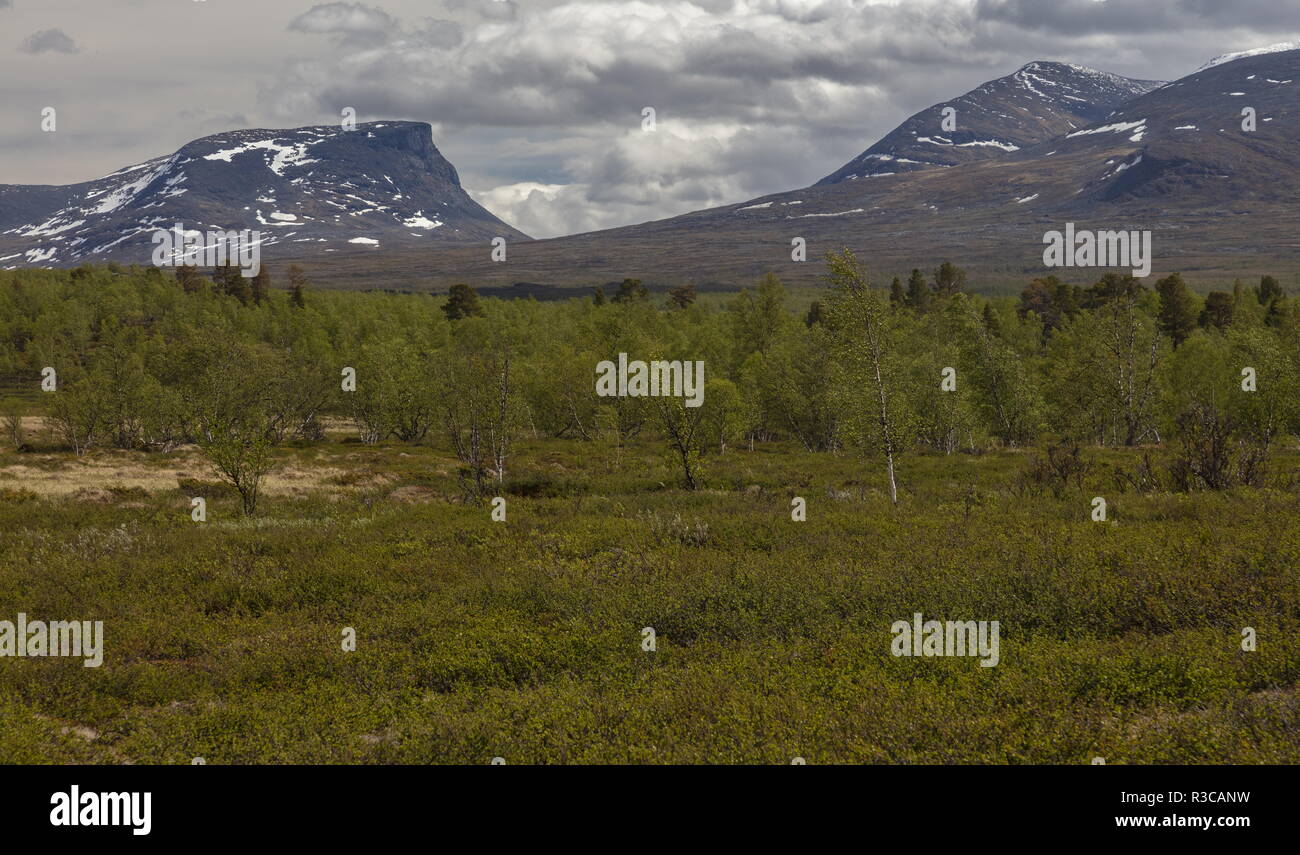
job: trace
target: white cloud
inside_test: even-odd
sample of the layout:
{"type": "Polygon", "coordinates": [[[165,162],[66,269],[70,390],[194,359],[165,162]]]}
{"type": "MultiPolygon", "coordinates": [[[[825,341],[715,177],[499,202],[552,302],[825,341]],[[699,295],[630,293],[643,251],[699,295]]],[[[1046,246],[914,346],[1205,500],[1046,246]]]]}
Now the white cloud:
{"type": "Polygon", "coordinates": [[[812,142],[800,132],[778,132],[714,122],[660,124],[653,133],[631,128],[616,135],[566,139],[565,145],[582,153],[565,158],[561,171],[573,180],[564,183],[514,182],[473,193],[479,203],[530,235],[541,238],[613,227],[730,203],[766,192],[769,184],[785,188],[792,151],[809,150],[812,142]]]}

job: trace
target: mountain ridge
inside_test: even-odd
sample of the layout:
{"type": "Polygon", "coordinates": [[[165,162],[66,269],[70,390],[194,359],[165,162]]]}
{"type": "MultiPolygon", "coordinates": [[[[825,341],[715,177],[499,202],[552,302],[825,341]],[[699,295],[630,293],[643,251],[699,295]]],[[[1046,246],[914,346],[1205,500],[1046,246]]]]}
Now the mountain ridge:
{"type": "Polygon", "coordinates": [[[1008,283],[1051,273],[1042,262],[1042,236],[1072,221],[1080,227],[1154,231],[1155,274],[1179,269],[1191,281],[1220,281],[1242,275],[1300,273],[1300,217],[1293,200],[1300,191],[1300,49],[1245,56],[1198,71],[1127,101],[1102,119],[1025,148],[958,165],[784,191],[646,223],[515,246],[506,265],[489,265],[480,251],[444,249],[439,270],[407,277],[412,264],[396,256],[389,269],[417,287],[440,288],[456,280],[496,287],[524,281],[536,285],[596,285],[632,276],[655,288],[691,282],[700,287],[747,285],[769,271],[796,285],[821,282],[821,265],[791,261],[792,239],[804,238],[809,263],[835,248],[850,247],[872,268],[905,275],[912,267],[930,268],[946,258],[972,270],[972,282],[1008,283]],[[1242,107],[1257,110],[1256,130],[1242,130],[1242,107]]]}
{"type": "Polygon", "coordinates": [[[812,185],[816,186],[936,167],[950,167],[1015,151],[1100,119],[1126,101],[1166,84],[1162,81],[1136,80],[1069,63],[1035,60],[1004,76],[991,80],[955,98],[934,104],[916,113],[842,167],[812,185]],[[953,109],[955,128],[944,131],[944,109],[953,109]]]}
{"type": "Polygon", "coordinates": [[[186,229],[261,230],[264,249],[291,242],[324,244],[322,252],[356,246],[375,247],[485,241],[497,236],[519,241],[529,238],[477,204],[461,186],[456,168],[438,152],[428,123],[382,121],[360,124],[350,131],[337,126],[308,126],[291,129],[245,129],[211,135],[187,143],[172,153],[121,169],[97,179],[70,185],[0,185],[0,266],[49,263],[66,266],[89,260],[146,261],[153,232],[182,223],[186,229]]]}
{"type": "MultiPolygon", "coordinates": [[[[272,260],[302,262],[319,281],[353,287],[443,288],[458,281],[505,289],[523,281],[542,288],[600,284],[635,276],[653,287],[691,282],[701,287],[741,286],[770,271],[797,283],[819,281],[819,265],[791,261],[791,241],[802,237],[811,262],[830,249],[853,248],[875,268],[898,272],[948,259],[972,269],[974,282],[1042,275],[1041,236],[1066,222],[1155,231],[1156,270],[1183,270],[1189,278],[1300,270],[1300,218],[1292,201],[1300,190],[1300,87],[1300,51],[1275,47],[1228,54],[1171,83],[1133,80],[1066,63],[1035,61],[970,92],[1010,90],[998,103],[1044,108],[1020,141],[999,146],[932,146],[980,153],[965,160],[818,184],[633,225],[533,242],[467,198],[452,165],[436,154],[428,124],[379,122],[358,127],[394,135],[399,156],[388,173],[365,158],[332,157],[334,172],[317,178],[343,211],[327,210],[323,225],[297,219],[323,207],[291,211],[251,206],[252,216],[277,239],[266,246],[272,260]],[[429,208],[429,193],[409,207],[381,204],[364,195],[396,175],[403,183],[427,181],[432,190],[460,193],[472,208],[436,241],[428,240],[429,208]],[[492,261],[487,243],[499,235],[511,243],[507,262],[492,261]],[[384,239],[360,245],[347,238],[383,221],[384,239]],[[1241,129],[1246,105],[1259,113],[1255,131],[1241,129]],[[1143,91],[1112,107],[1116,87],[1143,91]],[[296,233],[312,227],[331,235],[324,240],[296,233]],[[1069,88],[1081,78],[1101,94],[1069,88]],[[1062,132],[1034,141],[1049,124],[1062,132]],[[1054,99],[1033,94],[1058,87],[1054,99]],[[369,189],[355,194],[359,174],[369,189]]],[[[318,145],[250,131],[210,136],[198,154],[206,165],[243,164],[250,183],[271,173],[285,179],[311,177],[318,145]]],[[[171,173],[182,150],[106,176],[81,208],[165,201],[187,184],[171,173]]],[[[12,244],[20,234],[69,245],[76,211],[14,227],[6,221],[8,200],[50,207],[67,188],[0,186],[0,267],[14,266],[12,244]]],[[[971,123],[967,130],[987,143],[991,129],[971,123]]],[[[925,135],[905,122],[890,134],[925,135]]],[[[78,263],[42,256],[25,264],[78,263]]],[[[299,129],[338,137],[337,128],[299,129]]],[[[360,148],[353,155],[379,156],[360,148]]]]}

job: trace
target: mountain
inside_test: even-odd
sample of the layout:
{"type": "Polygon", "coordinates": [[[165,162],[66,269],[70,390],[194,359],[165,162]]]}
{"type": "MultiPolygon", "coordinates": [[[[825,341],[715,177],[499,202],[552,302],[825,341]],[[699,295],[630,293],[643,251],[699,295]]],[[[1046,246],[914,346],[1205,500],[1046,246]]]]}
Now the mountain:
{"type": "Polygon", "coordinates": [[[1105,118],[1118,106],[1165,84],[1158,81],[1135,80],[1068,63],[1039,61],[1026,64],[1014,73],[986,83],[950,101],[936,104],[914,115],[847,164],[818,182],[817,186],[928,168],[947,167],[1000,156],[1055,137],[1105,118]],[[943,131],[944,111],[951,107],[955,130],[943,131]]]}
{"type": "Polygon", "coordinates": [[[85,261],[149,262],[153,232],[181,223],[186,229],[261,230],[264,256],[328,252],[471,243],[486,244],[496,235],[519,241],[528,239],[473,201],[460,185],[456,169],[436,150],[428,123],[374,121],[347,131],[336,125],[282,130],[240,130],[195,140],[173,154],[117,171],[96,181],[66,186],[0,185],[0,266],[70,266],[85,261]]]}
{"type": "Polygon", "coordinates": [[[0,187],[0,265],[72,265],[89,258],[148,261],[150,231],[181,221],[190,227],[262,228],[272,264],[296,261],[318,283],[348,287],[440,289],[461,281],[507,293],[541,293],[638,277],[654,289],[689,282],[702,289],[743,287],[770,271],[792,284],[821,284],[826,252],[851,247],[878,278],[952,261],[970,270],[972,287],[986,291],[1018,291],[1030,278],[1052,272],[1084,285],[1101,270],[1048,270],[1043,263],[1043,235],[1073,222],[1077,229],[1151,230],[1157,276],[1176,269],[1194,284],[1222,287],[1236,278],[1268,273],[1300,279],[1300,78],[1300,48],[1285,44],[1227,55],[1172,83],[1157,87],[1057,63],[1034,62],[955,101],[958,126],[971,137],[944,136],[952,145],[924,143],[920,113],[865,152],[912,159],[932,147],[928,163],[845,176],[808,187],[638,225],[533,242],[477,205],[461,190],[455,171],[435,150],[427,124],[379,122],[346,133],[332,127],[230,133],[198,141],[169,156],[74,187],[0,187]],[[492,261],[486,245],[496,235],[508,239],[508,258],[492,261]],[[807,262],[791,260],[794,239],[807,242],[807,262]],[[1242,129],[1246,106],[1256,114],[1255,130],[1242,129]],[[1142,91],[1119,104],[1125,86],[1142,91]],[[961,146],[956,141],[1004,144],[961,146]]]}
{"type": "Polygon", "coordinates": [[[637,225],[516,245],[506,264],[491,264],[480,250],[444,249],[436,272],[398,251],[385,267],[398,280],[438,288],[460,280],[491,287],[515,284],[589,286],[634,276],[659,289],[689,281],[701,288],[747,286],[769,271],[794,285],[824,282],[824,254],[850,247],[877,277],[904,276],[914,267],[930,270],[946,259],[970,269],[972,286],[985,291],[1018,291],[1030,278],[1052,272],[1081,285],[1100,276],[1101,270],[1048,270],[1043,263],[1043,235],[1073,221],[1078,229],[1151,230],[1156,276],[1176,269],[1200,287],[1231,285],[1233,279],[1268,273],[1300,276],[1300,111],[1300,49],[1243,53],[1121,103],[1111,114],[1039,142],[964,163],[819,185],[637,225]],[[807,262],[791,261],[793,239],[806,240],[807,262]],[[1256,130],[1242,130],[1244,106],[1256,111],[1256,130]]]}
{"type": "Polygon", "coordinates": [[[1228,62],[1243,58],[1265,54],[1289,51],[1300,49],[1300,41],[1289,41],[1258,48],[1224,54],[1216,57],[1201,67],[1198,71],[1228,62]]]}

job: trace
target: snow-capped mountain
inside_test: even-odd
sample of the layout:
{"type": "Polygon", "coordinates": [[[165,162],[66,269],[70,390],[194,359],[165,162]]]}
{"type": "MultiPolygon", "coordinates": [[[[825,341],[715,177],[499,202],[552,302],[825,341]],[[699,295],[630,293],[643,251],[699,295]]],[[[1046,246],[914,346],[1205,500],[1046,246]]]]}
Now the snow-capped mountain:
{"type": "Polygon", "coordinates": [[[1136,80],[1068,63],[1038,61],[1026,64],[1014,73],[988,82],[952,100],[937,104],[917,113],[836,172],[816,183],[822,185],[931,168],[946,167],[999,156],[1072,131],[1106,117],[1117,106],[1164,84],[1158,81],[1136,80]],[[950,107],[953,130],[945,130],[945,113],[950,107]]]}
{"type": "Polygon", "coordinates": [[[473,201],[460,185],[455,168],[435,149],[429,124],[408,122],[373,122],[347,130],[335,125],[282,130],[239,130],[195,140],[173,154],[120,170],[95,181],[65,186],[0,185],[0,268],[32,265],[67,266],[86,261],[148,262],[153,232],[180,224],[187,230],[259,230],[264,254],[306,256],[332,251],[455,243],[486,243],[498,235],[515,241],[528,239],[473,201]]]}
{"type": "MultiPolygon", "coordinates": [[[[946,258],[970,270],[975,287],[1006,287],[1043,274],[1043,233],[1075,222],[1079,228],[1152,231],[1155,274],[1178,270],[1192,280],[1222,288],[1237,276],[1271,273],[1288,276],[1300,270],[1300,145],[1300,49],[1247,52],[1130,99],[1090,122],[1076,121],[1051,137],[1010,150],[990,146],[959,149],[988,152],[987,156],[942,168],[931,166],[858,180],[839,180],[647,223],[521,245],[512,254],[508,269],[456,248],[443,250],[440,267],[465,280],[485,285],[533,284],[597,284],[635,276],[654,288],[691,281],[701,287],[736,287],[773,271],[788,282],[811,285],[822,281],[824,253],[848,246],[878,276],[906,275],[912,267],[931,269],[946,258]],[[792,240],[803,240],[808,264],[792,259],[792,240]]],[[[1060,275],[1083,285],[1100,271],[1073,269],[1060,275]]],[[[1052,110],[1052,105],[1030,93],[1022,101],[1052,110]]],[[[1024,82],[1046,92],[1032,68],[1024,82]]],[[[988,127],[981,139],[1009,141],[988,127]]]]}

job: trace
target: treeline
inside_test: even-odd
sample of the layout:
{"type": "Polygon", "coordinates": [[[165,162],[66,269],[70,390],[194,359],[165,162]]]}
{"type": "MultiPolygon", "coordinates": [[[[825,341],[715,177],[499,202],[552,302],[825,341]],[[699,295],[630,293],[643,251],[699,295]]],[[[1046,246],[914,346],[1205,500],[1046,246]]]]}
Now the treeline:
{"type": "Polygon", "coordinates": [[[1049,277],[1033,280],[1018,299],[987,299],[966,293],[966,273],[951,263],[889,283],[871,283],[855,258],[846,253],[828,257],[828,294],[800,318],[789,311],[781,281],[770,275],[721,306],[701,305],[688,285],[658,300],[632,278],[607,298],[603,291],[562,302],[480,300],[468,286],[456,286],[448,297],[309,291],[300,270],[283,281],[238,282],[226,271],[165,275],[152,267],[0,272],[0,372],[18,392],[2,404],[10,442],[23,445],[21,415],[46,415],[68,448],[80,454],[97,447],[161,450],[197,443],[252,510],[277,443],[321,441],[325,415],[346,417],[364,442],[440,440],[457,454],[467,492],[481,497],[505,477],[512,448],[521,436],[570,437],[614,447],[642,433],[661,438],[686,487],[699,486],[706,457],[737,446],[792,438],[811,451],[864,452],[881,460],[887,486],[896,495],[898,459],[925,447],[949,454],[1001,446],[1052,445],[1041,467],[1069,470],[1070,445],[1168,444],[1173,462],[1133,474],[1134,483],[1154,489],[1212,489],[1265,482],[1271,453],[1285,437],[1300,435],[1300,302],[1270,277],[1201,299],[1174,274],[1147,287],[1130,276],[1108,274],[1084,288],[1049,277]],[[632,359],[704,360],[707,380],[703,407],[685,407],[681,398],[597,397],[595,365],[621,353],[632,359]],[[44,369],[53,369],[56,392],[38,394],[44,369]]]}

